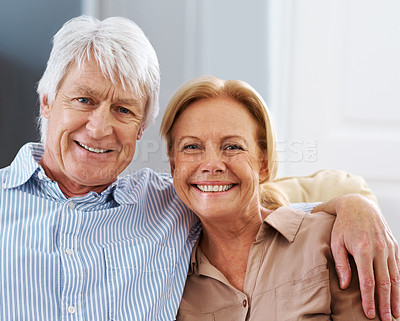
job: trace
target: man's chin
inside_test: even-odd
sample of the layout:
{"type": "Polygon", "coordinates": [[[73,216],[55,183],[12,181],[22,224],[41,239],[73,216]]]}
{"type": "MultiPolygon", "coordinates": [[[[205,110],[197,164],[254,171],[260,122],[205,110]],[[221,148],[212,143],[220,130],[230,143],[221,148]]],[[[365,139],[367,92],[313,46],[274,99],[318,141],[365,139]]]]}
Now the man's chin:
{"type": "Polygon", "coordinates": [[[92,187],[107,185],[111,184],[115,181],[118,176],[118,172],[110,170],[108,171],[104,169],[99,169],[93,168],[89,170],[84,170],[83,174],[82,172],[76,173],[75,177],[76,182],[83,186],[92,187]]]}

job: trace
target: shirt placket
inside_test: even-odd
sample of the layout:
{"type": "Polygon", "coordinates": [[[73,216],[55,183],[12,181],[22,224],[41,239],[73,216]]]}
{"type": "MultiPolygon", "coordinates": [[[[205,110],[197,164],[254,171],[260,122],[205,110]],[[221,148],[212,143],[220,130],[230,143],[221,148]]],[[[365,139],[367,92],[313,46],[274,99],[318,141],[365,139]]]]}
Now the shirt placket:
{"type": "Polygon", "coordinates": [[[68,200],[64,205],[62,209],[61,221],[59,235],[59,239],[61,263],[61,310],[62,320],[74,321],[77,320],[82,320],[82,304],[83,276],[84,274],[82,262],[80,258],[80,237],[79,233],[81,225],[81,212],[76,209],[76,203],[72,200],[68,200]]]}

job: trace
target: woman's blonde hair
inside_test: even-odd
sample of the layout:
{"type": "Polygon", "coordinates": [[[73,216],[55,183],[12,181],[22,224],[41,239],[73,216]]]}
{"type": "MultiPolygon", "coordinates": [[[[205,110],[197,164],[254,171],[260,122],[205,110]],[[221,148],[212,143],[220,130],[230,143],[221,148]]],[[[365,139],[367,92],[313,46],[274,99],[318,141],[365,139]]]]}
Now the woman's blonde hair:
{"type": "Polygon", "coordinates": [[[260,204],[270,209],[275,209],[281,206],[289,204],[286,197],[279,189],[268,183],[276,177],[278,166],[278,157],[276,147],[276,136],[273,122],[266,104],[263,99],[255,89],[246,82],[239,80],[223,80],[213,76],[202,76],[194,79],[184,84],[175,94],[170,101],[164,114],[160,130],[160,134],[166,141],[168,155],[172,158],[173,141],[172,132],[175,122],[183,111],[190,105],[196,101],[221,97],[227,97],[236,101],[242,105],[253,116],[257,123],[258,144],[261,151],[267,158],[268,162],[268,174],[265,180],[260,183],[260,204]]]}

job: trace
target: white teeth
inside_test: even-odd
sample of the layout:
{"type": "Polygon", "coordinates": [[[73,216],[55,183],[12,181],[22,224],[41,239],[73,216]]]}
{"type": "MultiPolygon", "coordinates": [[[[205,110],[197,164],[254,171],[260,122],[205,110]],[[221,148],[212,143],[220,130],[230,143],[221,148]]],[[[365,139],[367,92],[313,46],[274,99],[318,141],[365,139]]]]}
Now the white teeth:
{"type": "Polygon", "coordinates": [[[78,142],[79,145],[87,150],[91,152],[98,153],[106,153],[108,150],[101,149],[95,148],[90,147],[78,142]]]}
{"type": "Polygon", "coordinates": [[[196,187],[200,190],[204,192],[219,192],[226,191],[232,188],[233,186],[233,184],[228,184],[230,185],[196,185],[196,187]]]}

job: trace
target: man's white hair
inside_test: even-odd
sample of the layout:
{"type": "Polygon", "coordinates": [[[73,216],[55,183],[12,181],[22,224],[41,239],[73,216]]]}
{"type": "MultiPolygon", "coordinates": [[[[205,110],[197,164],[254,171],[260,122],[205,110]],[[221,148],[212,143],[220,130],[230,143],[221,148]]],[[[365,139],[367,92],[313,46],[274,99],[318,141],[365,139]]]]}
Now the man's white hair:
{"type": "MultiPolygon", "coordinates": [[[[138,98],[146,97],[147,101],[144,118],[141,126],[145,128],[154,120],[159,111],[159,98],[160,76],[159,66],[156,52],[143,32],[136,24],[127,18],[113,17],[101,21],[95,18],[87,16],[80,16],[70,20],[53,36],[53,47],[44,73],[38,84],[37,91],[41,99],[46,96],[48,104],[53,104],[62,81],[71,65],[75,64],[79,68],[88,60],[94,57],[104,76],[108,78],[114,83],[120,81],[124,89],[130,91],[138,98]]],[[[42,144],[46,140],[48,120],[40,115],[39,122],[42,144]]]]}

